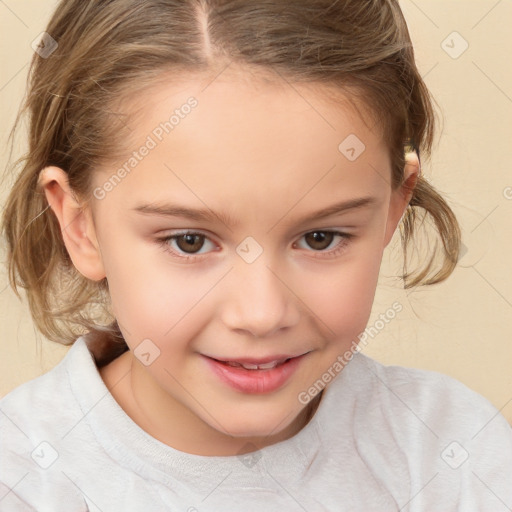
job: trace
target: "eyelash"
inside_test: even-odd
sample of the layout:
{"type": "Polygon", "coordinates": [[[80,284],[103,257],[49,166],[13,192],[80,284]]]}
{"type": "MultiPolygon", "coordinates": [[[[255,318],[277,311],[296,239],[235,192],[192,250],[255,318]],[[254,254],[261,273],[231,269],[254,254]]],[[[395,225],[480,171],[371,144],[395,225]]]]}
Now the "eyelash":
{"type": "MultiPolygon", "coordinates": [[[[328,257],[334,257],[344,251],[349,243],[355,236],[355,235],[334,230],[312,230],[305,233],[299,238],[302,238],[309,234],[318,233],[330,234],[341,237],[341,240],[334,249],[327,250],[327,249],[317,251],[313,250],[306,252],[319,253],[319,256],[314,255],[315,258],[324,258],[323,254],[328,254],[328,257]]],[[[183,231],[164,237],[156,239],[157,243],[162,247],[164,251],[184,260],[201,259],[209,253],[183,255],[171,248],[169,242],[185,235],[196,235],[208,239],[208,237],[202,233],[191,231],[183,231]]]]}

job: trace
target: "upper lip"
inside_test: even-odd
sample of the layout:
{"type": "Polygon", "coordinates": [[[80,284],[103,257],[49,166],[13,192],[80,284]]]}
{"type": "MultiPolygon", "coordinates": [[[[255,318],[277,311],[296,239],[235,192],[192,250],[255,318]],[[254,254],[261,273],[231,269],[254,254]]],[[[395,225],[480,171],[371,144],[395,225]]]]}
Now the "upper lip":
{"type": "Polygon", "coordinates": [[[296,355],[278,354],[261,358],[239,357],[241,358],[234,357],[224,358],[226,357],[221,357],[205,356],[222,362],[234,362],[238,363],[245,364],[261,365],[277,361],[278,362],[283,362],[289,359],[299,357],[306,354],[308,352],[296,355]]]}

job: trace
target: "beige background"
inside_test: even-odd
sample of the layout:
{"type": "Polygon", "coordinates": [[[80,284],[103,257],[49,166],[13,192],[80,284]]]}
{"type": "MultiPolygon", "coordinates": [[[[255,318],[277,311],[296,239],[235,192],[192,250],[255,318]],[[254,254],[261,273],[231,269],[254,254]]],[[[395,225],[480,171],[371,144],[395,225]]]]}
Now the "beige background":
{"type": "MultiPolygon", "coordinates": [[[[442,284],[405,293],[393,276],[400,268],[398,237],[384,260],[370,325],[397,299],[405,308],[370,340],[364,351],[382,362],[435,370],[453,376],[486,397],[512,422],[512,175],[510,166],[512,138],[512,73],[510,68],[512,5],[510,1],[482,0],[402,0],[401,4],[410,28],[420,70],[439,105],[444,119],[443,128],[438,133],[436,153],[424,170],[455,210],[463,227],[465,252],[451,278],[442,284]],[[466,42],[470,46],[459,56],[466,42]]],[[[7,137],[23,94],[29,59],[32,53],[31,42],[42,32],[56,2],[36,0],[7,0],[0,2],[1,36],[0,114],[3,121],[0,127],[1,163],[4,169],[7,155],[7,137]]],[[[65,354],[68,348],[46,341],[36,332],[25,301],[20,303],[8,286],[3,267],[0,272],[0,397],[16,386],[52,368],[65,354]]],[[[2,206],[7,190],[4,182],[0,197],[2,206]]],[[[2,240],[2,261],[5,254],[2,240]]]]}

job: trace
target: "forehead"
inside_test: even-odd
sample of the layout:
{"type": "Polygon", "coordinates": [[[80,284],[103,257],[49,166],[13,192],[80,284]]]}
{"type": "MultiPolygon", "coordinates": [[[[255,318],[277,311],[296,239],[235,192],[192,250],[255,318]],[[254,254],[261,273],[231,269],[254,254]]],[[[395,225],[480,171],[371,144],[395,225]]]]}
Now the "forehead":
{"type": "Polygon", "coordinates": [[[130,170],[129,174],[110,196],[152,197],[164,200],[175,197],[179,190],[198,207],[202,197],[210,204],[214,202],[248,207],[251,199],[261,208],[266,201],[279,201],[292,204],[307,193],[310,201],[316,201],[328,194],[339,201],[340,195],[334,197],[338,189],[346,191],[340,199],[365,195],[381,188],[390,172],[388,151],[367,110],[341,90],[326,85],[249,78],[231,73],[222,74],[217,77],[159,80],[144,92],[137,95],[126,106],[132,135],[126,139],[126,157],[104,171],[99,182],[115,169],[133,159],[133,152],[145,146],[152,148],[130,170]]]}
{"type": "Polygon", "coordinates": [[[131,137],[124,139],[130,142],[130,148],[138,143],[137,139],[153,131],[159,124],[167,122],[175,111],[183,118],[182,106],[193,96],[199,105],[188,118],[168,139],[191,134],[186,125],[192,128],[198,139],[204,138],[205,132],[212,134],[235,129],[258,130],[269,135],[260,139],[269,141],[278,132],[281,139],[298,135],[319,138],[339,139],[348,128],[371,144],[370,138],[380,139],[382,134],[376,125],[373,114],[367,105],[360,99],[364,97],[360,90],[347,86],[342,87],[315,82],[291,82],[270,71],[251,72],[251,68],[230,66],[222,71],[215,70],[207,74],[175,73],[164,72],[143,88],[135,93],[123,95],[123,103],[117,107],[126,117],[130,126],[131,137]]]}

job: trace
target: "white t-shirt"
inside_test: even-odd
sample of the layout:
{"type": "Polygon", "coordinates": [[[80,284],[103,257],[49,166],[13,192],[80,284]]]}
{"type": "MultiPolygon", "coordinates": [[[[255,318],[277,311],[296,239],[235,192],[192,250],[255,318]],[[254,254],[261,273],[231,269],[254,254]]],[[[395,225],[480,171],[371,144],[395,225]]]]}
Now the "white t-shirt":
{"type": "Polygon", "coordinates": [[[358,352],[324,391],[319,407],[310,422],[292,438],[242,456],[200,456],[177,451],[149,435],[128,416],[109,393],[83,337],[77,340],[61,362],[51,371],[15,389],[0,401],[0,512],[36,511],[49,512],[257,511],[302,512],[346,511],[377,512],[399,511],[408,512],[504,512],[512,507],[512,430],[502,415],[485,399],[453,379],[437,373],[383,365],[358,352]]]}

